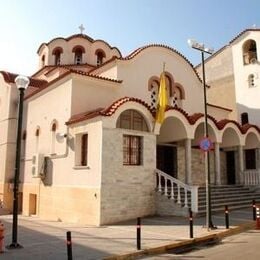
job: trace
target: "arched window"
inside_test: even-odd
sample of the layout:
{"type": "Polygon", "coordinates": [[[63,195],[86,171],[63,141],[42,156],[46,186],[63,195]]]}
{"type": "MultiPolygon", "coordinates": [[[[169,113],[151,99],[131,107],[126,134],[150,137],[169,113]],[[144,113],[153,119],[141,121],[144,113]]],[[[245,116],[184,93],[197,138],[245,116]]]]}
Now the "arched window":
{"type": "Polygon", "coordinates": [[[76,53],[74,55],[74,64],[78,64],[76,65],[82,64],[83,60],[83,53],[85,53],[85,49],[81,46],[75,46],[72,51],[72,52],[76,53]]]}
{"type": "Polygon", "coordinates": [[[256,42],[254,40],[250,39],[251,40],[247,40],[243,45],[243,61],[245,65],[249,64],[253,64],[257,62],[257,51],[256,42]]]}
{"type": "Polygon", "coordinates": [[[125,110],[125,111],[121,113],[117,121],[116,127],[119,128],[121,128],[133,130],[143,131],[147,132],[148,130],[148,128],[146,122],[144,118],[139,112],[135,110],[129,109],[130,110],[125,110]]]}
{"type": "Polygon", "coordinates": [[[63,53],[63,49],[61,47],[57,47],[53,50],[52,54],[54,55],[54,65],[60,65],[61,61],[61,54],[63,53]]]}
{"type": "Polygon", "coordinates": [[[174,91],[173,90],[173,79],[171,75],[172,74],[170,74],[166,72],[165,75],[166,84],[168,96],[169,98],[173,96],[174,91]]]}
{"type": "Polygon", "coordinates": [[[150,94],[151,100],[151,107],[152,109],[156,109],[158,97],[159,87],[159,81],[156,79],[155,79],[150,82],[149,88],[151,95],[150,94]]]}
{"type": "Polygon", "coordinates": [[[41,59],[42,67],[46,66],[45,65],[45,55],[43,55],[41,59]]]}
{"type": "Polygon", "coordinates": [[[180,84],[176,82],[174,85],[173,92],[173,94],[171,98],[170,99],[170,105],[174,107],[182,107],[182,100],[185,99],[185,94],[184,89],[181,84],[180,84]]]}
{"type": "Polygon", "coordinates": [[[51,126],[51,149],[50,153],[53,154],[55,154],[55,150],[56,136],[57,125],[56,122],[53,122],[51,126]]]}
{"type": "Polygon", "coordinates": [[[99,49],[97,51],[96,49],[95,55],[96,53],[97,61],[97,66],[99,66],[103,63],[104,59],[106,56],[103,50],[99,49]]]}
{"type": "Polygon", "coordinates": [[[241,124],[244,125],[249,123],[248,115],[249,114],[245,112],[241,114],[241,124]]]}
{"type": "MultiPolygon", "coordinates": [[[[123,165],[141,165],[142,163],[143,145],[143,138],[142,136],[132,135],[126,134],[128,135],[123,135],[123,165]]],[[[116,127],[119,128],[134,130],[143,131],[148,131],[148,128],[146,122],[144,118],[139,112],[135,110],[130,109],[121,113],[117,121],[116,127]]]]}
{"type": "Polygon", "coordinates": [[[35,132],[35,138],[36,136],[35,145],[35,151],[37,154],[39,147],[39,139],[40,131],[40,127],[37,127],[36,131],[35,132]]]}
{"type": "Polygon", "coordinates": [[[27,136],[27,134],[26,130],[24,130],[22,136],[22,140],[25,141],[27,136]]]}
{"type": "Polygon", "coordinates": [[[254,74],[250,74],[248,77],[248,85],[251,89],[251,87],[255,87],[256,86],[255,81],[255,75],[254,74]]]}

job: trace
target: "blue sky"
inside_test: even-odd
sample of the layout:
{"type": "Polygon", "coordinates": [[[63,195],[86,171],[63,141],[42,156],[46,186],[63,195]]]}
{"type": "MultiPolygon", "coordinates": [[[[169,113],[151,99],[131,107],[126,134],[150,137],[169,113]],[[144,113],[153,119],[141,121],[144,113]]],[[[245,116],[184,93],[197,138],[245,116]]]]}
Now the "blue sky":
{"type": "Polygon", "coordinates": [[[0,0],[0,70],[4,70],[27,75],[33,74],[37,69],[38,63],[37,50],[41,43],[46,42],[58,36],[66,37],[79,32],[78,25],[83,24],[86,29],[85,33],[95,39],[102,39],[119,48],[124,56],[141,46],[152,43],[159,43],[168,45],[176,49],[184,55],[195,65],[200,62],[200,54],[187,45],[187,38],[193,38],[205,43],[216,50],[226,44],[241,31],[247,28],[252,28],[254,24],[260,28],[260,0],[156,0],[51,0],[0,0]]]}

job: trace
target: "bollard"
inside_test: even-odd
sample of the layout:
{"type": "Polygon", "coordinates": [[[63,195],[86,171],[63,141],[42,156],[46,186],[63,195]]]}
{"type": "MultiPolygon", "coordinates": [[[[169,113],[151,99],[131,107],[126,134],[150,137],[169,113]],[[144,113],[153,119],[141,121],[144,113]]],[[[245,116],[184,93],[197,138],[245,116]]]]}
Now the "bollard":
{"type": "Polygon", "coordinates": [[[137,219],[137,250],[141,250],[141,219],[139,216],[137,219]]]}
{"type": "Polygon", "coordinates": [[[193,216],[192,211],[193,210],[189,209],[189,217],[190,231],[190,238],[193,238],[193,216]]]}
{"type": "Polygon", "coordinates": [[[253,220],[256,221],[256,205],[255,200],[252,201],[253,215],[253,220]]]}
{"type": "Polygon", "coordinates": [[[226,229],[229,229],[229,214],[228,207],[226,204],[225,209],[225,219],[226,229]]]}
{"type": "Polygon", "coordinates": [[[0,220],[0,253],[3,253],[4,252],[3,248],[4,246],[4,226],[2,222],[0,220]]]}
{"type": "Polygon", "coordinates": [[[260,228],[260,205],[256,205],[256,229],[259,230],[260,228]]]}
{"type": "Polygon", "coordinates": [[[72,245],[71,236],[71,232],[69,231],[68,230],[66,234],[67,236],[67,254],[68,260],[72,260],[72,245]]]}

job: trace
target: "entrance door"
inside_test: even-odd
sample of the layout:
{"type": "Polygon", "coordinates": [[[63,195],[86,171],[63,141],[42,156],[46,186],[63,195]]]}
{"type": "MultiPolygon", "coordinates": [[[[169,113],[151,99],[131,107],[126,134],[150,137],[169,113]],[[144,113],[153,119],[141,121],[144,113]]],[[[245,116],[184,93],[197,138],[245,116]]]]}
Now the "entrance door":
{"type": "Polygon", "coordinates": [[[235,174],[236,170],[235,165],[235,152],[233,151],[227,151],[226,154],[226,164],[227,180],[227,184],[231,185],[236,183],[236,179],[235,174]]]}
{"type": "Polygon", "coordinates": [[[157,169],[158,169],[166,173],[175,178],[177,178],[177,148],[173,146],[168,146],[158,145],[157,148],[157,169]]]}

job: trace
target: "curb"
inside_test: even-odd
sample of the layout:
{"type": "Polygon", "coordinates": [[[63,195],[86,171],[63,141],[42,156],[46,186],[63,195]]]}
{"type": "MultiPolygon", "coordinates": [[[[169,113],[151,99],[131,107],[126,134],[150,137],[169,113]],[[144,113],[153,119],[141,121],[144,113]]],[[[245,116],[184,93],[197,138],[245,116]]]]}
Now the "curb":
{"type": "Polygon", "coordinates": [[[165,253],[169,250],[180,250],[185,248],[203,244],[207,243],[211,241],[219,241],[226,237],[230,236],[255,228],[255,221],[250,221],[252,222],[245,223],[235,227],[217,233],[211,234],[196,238],[184,240],[184,241],[172,243],[156,247],[149,248],[140,250],[136,250],[128,253],[117,255],[113,255],[108,257],[102,258],[105,260],[125,260],[136,259],[136,257],[143,256],[153,255],[165,253]]]}

